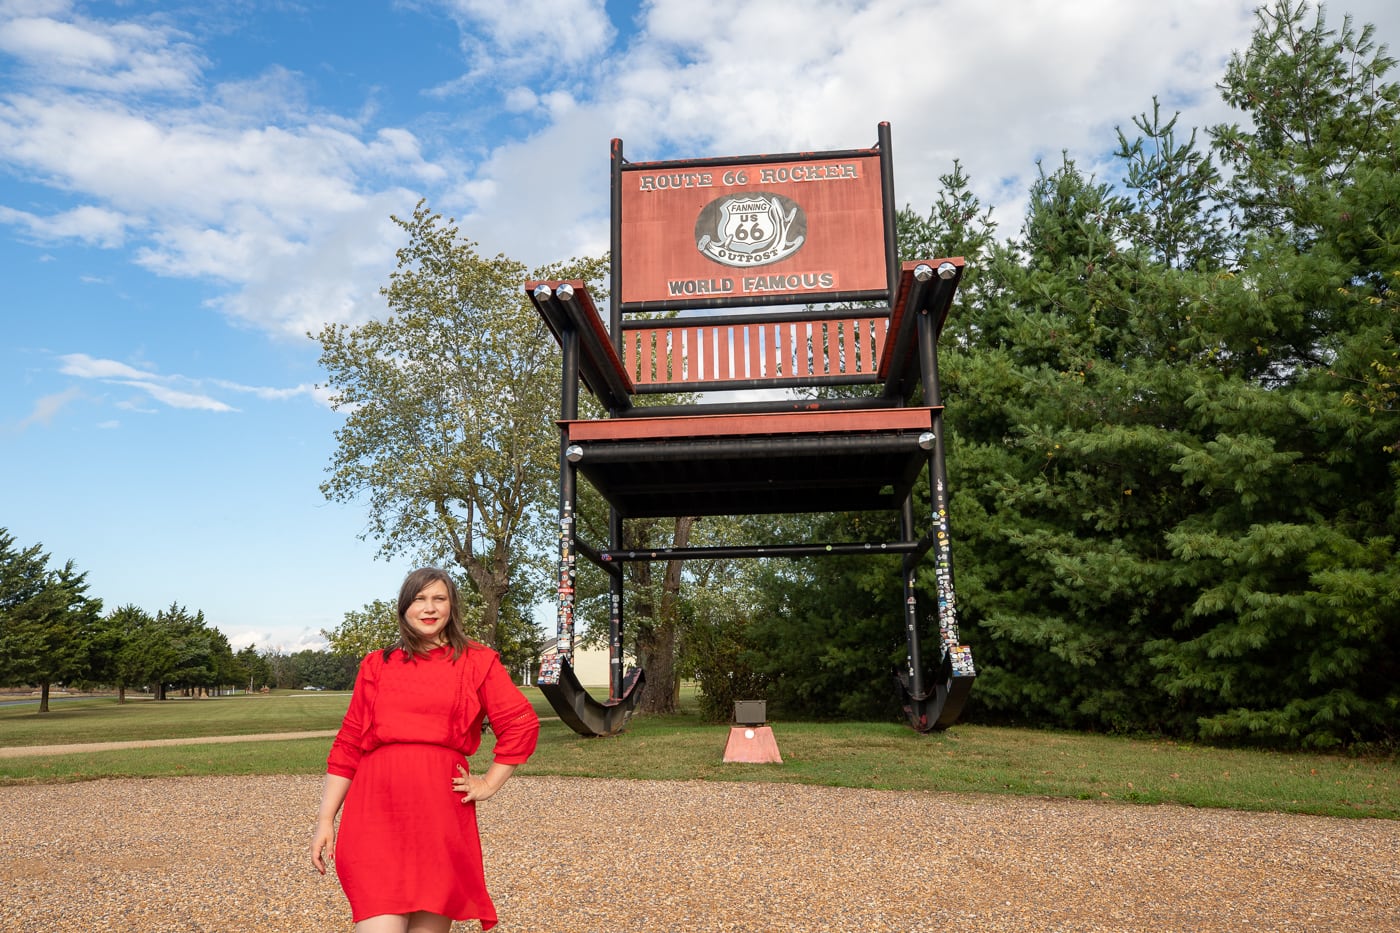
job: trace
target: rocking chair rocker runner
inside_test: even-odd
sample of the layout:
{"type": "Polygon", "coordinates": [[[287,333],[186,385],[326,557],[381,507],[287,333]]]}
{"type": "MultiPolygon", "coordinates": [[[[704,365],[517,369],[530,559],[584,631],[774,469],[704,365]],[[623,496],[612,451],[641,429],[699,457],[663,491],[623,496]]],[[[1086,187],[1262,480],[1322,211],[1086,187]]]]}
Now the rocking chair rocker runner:
{"type": "Polygon", "coordinates": [[[622,672],[623,561],[719,557],[796,557],[827,554],[900,554],[908,664],[897,676],[908,721],[921,732],[955,723],[975,677],[970,651],[959,643],[947,521],[947,489],[936,342],[963,273],[961,257],[899,264],[896,259],[889,124],[881,124],[874,149],[676,162],[628,163],[615,139],[612,160],[612,261],[609,326],[605,327],[584,282],[528,281],[525,290],[563,349],[560,432],[559,651],[540,668],[539,685],[563,720],[581,735],[611,735],[624,728],[640,698],[645,675],[622,672]],[[624,518],[850,511],[889,510],[899,514],[899,538],[880,542],[799,542],[742,546],[623,550],[624,518]],[[578,682],[571,667],[575,565],[580,554],[609,574],[611,675],[608,701],[594,700],[578,682]],[[939,658],[932,671],[924,671],[916,569],[930,551],[935,559],[939,658]],[[575,524],[577,479],[581,474],[610,505],[609,542],[603,547],[580,540],[575,524]],[[773,391],[863,385],[879,390],[864,396],[773,398],[773,391]],[[914,517],[912,490],[927,468],[933,511],[922,535],[914,517]],[[600,400],[608,418],[578,419],[579,384],[600,400]],[[638,404],[648,394],[699,393],[694,405],[638,404]],[[911,405],[920,384],[923,404],[911,405]]]}

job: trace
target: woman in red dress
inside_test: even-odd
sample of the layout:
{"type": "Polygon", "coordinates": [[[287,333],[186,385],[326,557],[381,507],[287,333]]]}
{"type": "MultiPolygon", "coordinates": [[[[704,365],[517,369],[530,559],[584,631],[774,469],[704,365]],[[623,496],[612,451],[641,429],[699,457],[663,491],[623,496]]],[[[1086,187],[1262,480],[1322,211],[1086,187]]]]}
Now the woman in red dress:
{"type": "Polygon", "coordinates": [[[475,805],[492,797],[536,748],[539,719],[492,649],[467,639],[458,614],[456,586],[448,574],[435,568],[423,568],[407,575],[398,598],[399,642],[393,648],[370,653],[361,663],[348,711],[330,752],[317,826],[311,844],[312,863],[324,875],[326,850],[334,844],[335,868],[352,909],[356,933],[448,933],[453,920],[479,919],[485,931],[496,925],[497,915],[485,885],[475,805]],[[491,765],[482,776],[469,773],[467,759],[480,745],[483,716],[489,719],[496,741],[491,765]],[[338,838],[334,827],[337,813],[341,813],[338,838]]]}

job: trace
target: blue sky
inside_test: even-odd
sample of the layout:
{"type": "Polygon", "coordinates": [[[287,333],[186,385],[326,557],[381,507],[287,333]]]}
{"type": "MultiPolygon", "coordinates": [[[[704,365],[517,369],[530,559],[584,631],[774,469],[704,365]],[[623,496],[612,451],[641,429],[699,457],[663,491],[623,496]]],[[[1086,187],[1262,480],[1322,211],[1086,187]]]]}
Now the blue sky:
{"type": "MultiPolygon", "coordinates": [[[[315,648],[346,611],[395,594],[409,559],[377,560],[362,507],[329,503],[319,492],[341,417],[327,407],[309,331],[384,314],[378,290],[393,269],[397,234],[388,215],[408,215],[421,197],[490,253],[503,252],[532,265],[606,249],[608,139],[622,137],[629,158],[651,159],[870,146],[880,120],[891,121],[898,200],[925,210],[957,157],[1006,236],[1014,232],[1036,159],[1068,151],[1082,166],[1107,172],[1114,131],[1159,98],[1188,128],[1230,119],[1214,89],[1230,52],[1248,43],[1253,5],[1225,0],[1077,0],[1072,5],[1023,0],[461,0],[230,0],[219,2],[0,0],[0,528],[79,567],[109,609],[131,602],[153,612],[174,602],[202,612],[238,647],[315,648]]],[[[1389,0],[1330,5],[1329,23],[1350,12],[1392,44],[1400,40],[1400,10],[1389,0]]]]}

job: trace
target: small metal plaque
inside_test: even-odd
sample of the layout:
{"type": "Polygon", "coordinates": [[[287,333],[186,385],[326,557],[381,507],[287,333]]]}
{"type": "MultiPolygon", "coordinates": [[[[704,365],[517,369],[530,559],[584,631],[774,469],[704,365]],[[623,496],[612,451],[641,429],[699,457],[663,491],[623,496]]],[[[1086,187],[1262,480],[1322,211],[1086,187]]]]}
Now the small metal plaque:
{"type": "Polygon", "coordinates": [[[766,700],[742,700],[734,703],[734,720],[737,725],[763,725],[766,721],[766,700]]]}

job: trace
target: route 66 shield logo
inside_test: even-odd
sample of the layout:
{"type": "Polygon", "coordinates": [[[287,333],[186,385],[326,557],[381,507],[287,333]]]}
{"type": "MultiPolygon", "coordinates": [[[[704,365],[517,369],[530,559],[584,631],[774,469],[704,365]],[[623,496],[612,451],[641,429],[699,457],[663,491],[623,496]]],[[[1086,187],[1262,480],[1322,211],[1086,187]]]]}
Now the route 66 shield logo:
{"type": "Polygon", "coordinates": [[[800,249],[806,238],[807,217],[798,203],[782,195],[765,192],[726,195],[711,201],[702,208],[696,222],[695,233],[697,249],[711,259],[728,266],[747,267],[766,265],[786,258],[800,249]]]}

